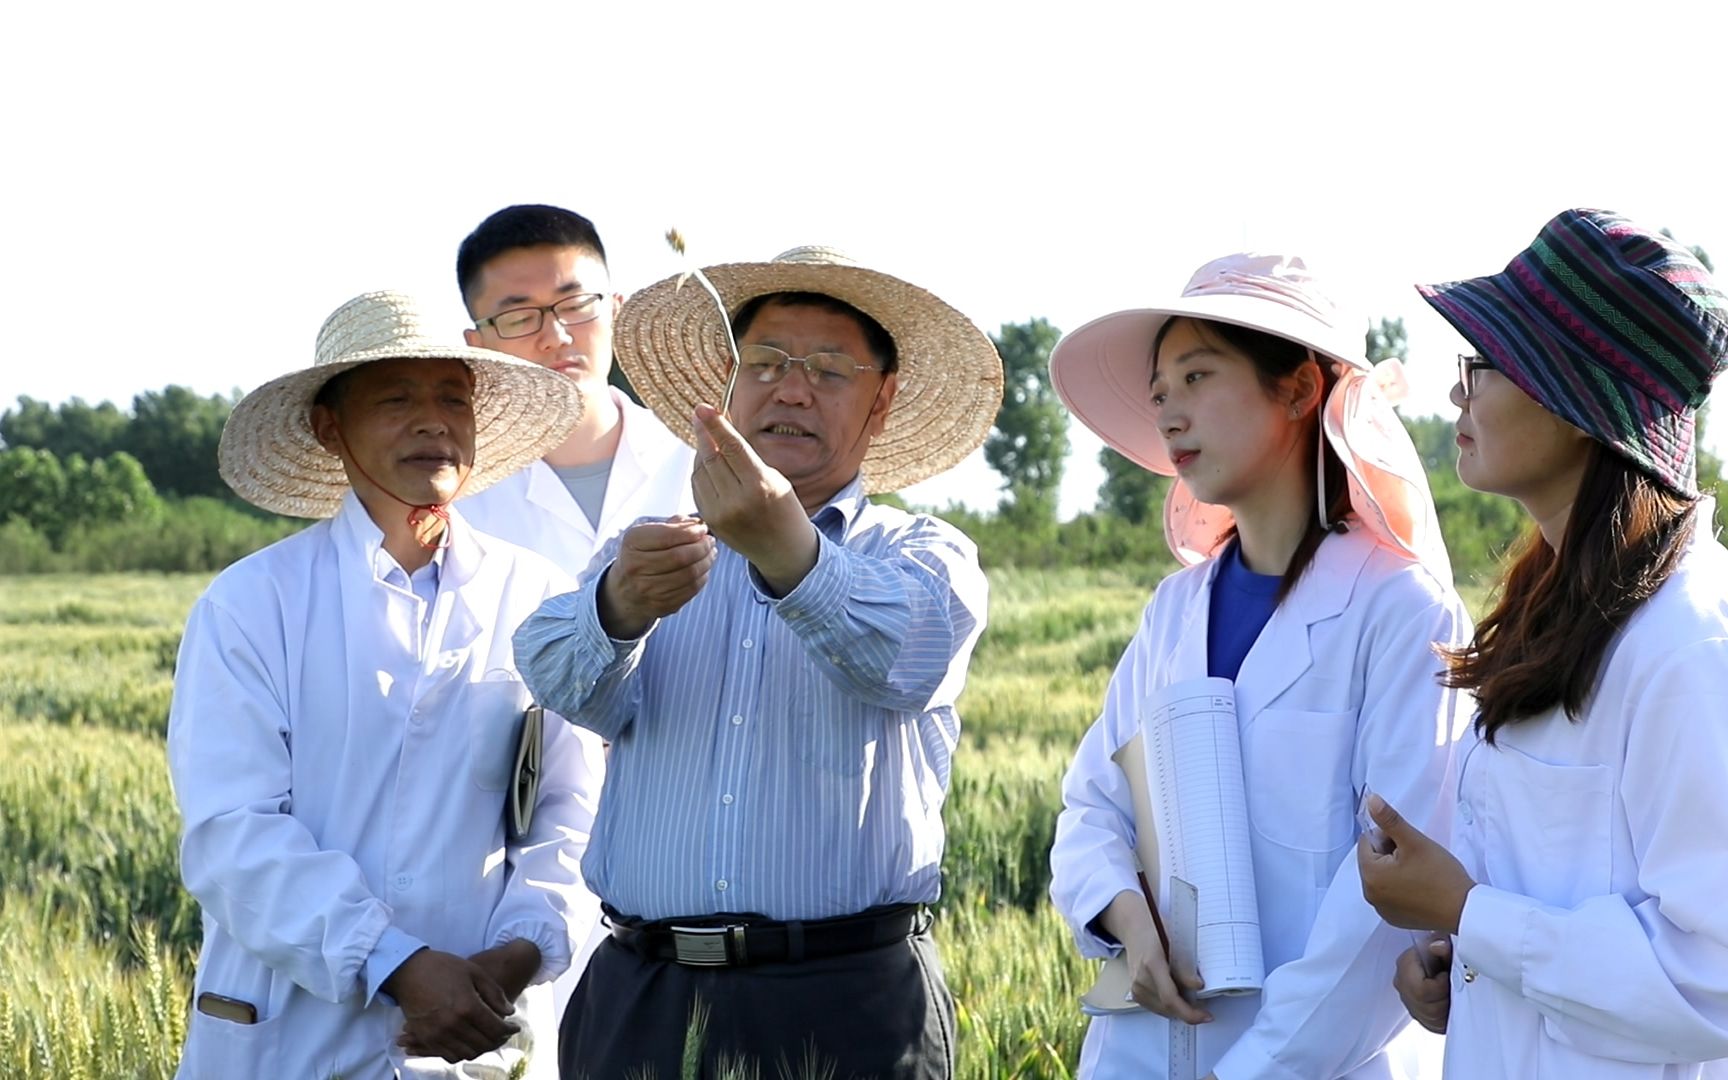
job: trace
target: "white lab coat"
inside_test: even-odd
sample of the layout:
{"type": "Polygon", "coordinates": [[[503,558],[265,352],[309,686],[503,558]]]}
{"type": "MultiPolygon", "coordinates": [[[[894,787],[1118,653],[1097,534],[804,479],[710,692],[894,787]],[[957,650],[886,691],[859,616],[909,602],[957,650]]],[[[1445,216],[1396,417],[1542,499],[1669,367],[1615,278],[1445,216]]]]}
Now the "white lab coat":
{"type": "Polygon", "coordinates": [[[612,466],[597,527],[591,522],[553,470],[540,460],[457,504],[474,528],[536,552],[554,561],[573,578],[578,577],[600,546],[641,517],[694,512],[690,486],[694,451],[674,435],[653,413],[612,388],[611,393],[621,410],[622,435],[612,466]]]}
{"type": "MultiPolygon", "coordinates": [[[[1424,828],[1441,819],[1453,743],[1468,718],[1467,698],[1438,685],[1432,642],[1459,643],[1470,634],[1469,618],[1455,593],[1424,568],[1375,545],[1365,530],[1326,537],[1309,568],[1273,614],[1244,660],[1235,685],[1267,981],[1261,994],[1207,1000],[1215,1021],[1197,1028],[1198,1076],[1215,1069],[1221,1080],[1379,1078],[1393,1075],[1383,1050],[1409,1019],[1390,984],[1393,961],[1410,937],[1386,926],[1363,900],[1353,851],[1356,797],[1366,783],[1424,828]]],[[[1087,928],[1120,891],[1136,891],[1133,811],[1126,778],[1110,757],[1138,731],[1139,704],[1157,687],[1206,675],[1210,592],[1216,559],[1177,572],[1159,585],[1112,679],[1102,714],[1085,736],[1063,784],[1064,804],[1052,853],[1052,897],[1087,957],[1106,957],[1119,949],[1087,928]]],[[[1147,1011],[1094,1017],[1082,1050],[1081,1075],[1088,1077],[1162,1077],[1166,1070],[1168,1021],[1147,1011]]]]}
{"type": "MultiPolygon", "coordinates": [[[[1728,1056],[1728,550],[1700,536],[1667,582],[1630,619],[1610,647],[1595,689],[1575,722],[1557,711],[1500,728],[1493,746],[1473,739],[1462,752],[1453,849],[1479,883],[1468,896],[1455,946],[1445,1072],[1450,1078],[1517,1077],[1527,1080],[1673,1080],[1727,1074],[1728,1056]]],[[[1698,511],[1699,530],[1708,530],[1712,516],[1707,506],[1698,511]]]]}
{"type": "MultiPolygon", "coordinates": [[[[180,1076],[189,1080],[246,1076],[384,1078],[405,1065],[394,1046],[402,1013],[365,983],[365,962],[388,930],[460,956],[524,937],[542,950],[541,982],[563,970],[597,914],[578,871],[593,819],[603,766],[599,742],[552,718],[545,725],[543,783],[531,834],[524,844],[506,843],[502,811],[527,692],[515,669],[510,635],[544,599],[571,588],[568,578],[539,556],[472,531],[455,512],[429,623],[421,627],[422,600],[380,579],[393,562],[382,551],[379,530],[351,493],[336,516],[242,560],[219,575],[192,609],[180,651],[168,735],[168,762],[184,821],[182,876],[203,909],[203,942],[194,987],[254,1004],[260,1022],[246,1026],[193,1011],[180,1076]]],[[[555,1032],[538,1030],[539,1058],[555,1058],[555,1032]]]]}

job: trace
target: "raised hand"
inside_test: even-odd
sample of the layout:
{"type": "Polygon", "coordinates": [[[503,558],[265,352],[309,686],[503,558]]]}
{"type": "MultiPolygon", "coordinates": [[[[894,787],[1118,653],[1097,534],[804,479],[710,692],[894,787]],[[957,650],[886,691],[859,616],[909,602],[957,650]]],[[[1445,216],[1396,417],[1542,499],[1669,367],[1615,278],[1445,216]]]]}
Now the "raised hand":
{"type": "Polygon", "coordinates": [[[721,413],[707,405],[698,405],[695,414],[699,451],[691,479],[697,509],[713,535],[746,558],[778,596],[791,591],[816,564],[819,547],[816,531],[794,488],[785,476],[763,462],[750,445],[721,413]]]}
{"type": "Polygon", "coordinates": [[[1369,799],[1369,812],[1393,846],[1386,854],[1375,853],[1366,833],[1358,839],[1358,861],[1364,897],[1388,924],[1409,929],[1457,932],[1466,897],[1476,883],[1450,852],[1404,820],[1400,814],[1376,794],[1369,799]]]}

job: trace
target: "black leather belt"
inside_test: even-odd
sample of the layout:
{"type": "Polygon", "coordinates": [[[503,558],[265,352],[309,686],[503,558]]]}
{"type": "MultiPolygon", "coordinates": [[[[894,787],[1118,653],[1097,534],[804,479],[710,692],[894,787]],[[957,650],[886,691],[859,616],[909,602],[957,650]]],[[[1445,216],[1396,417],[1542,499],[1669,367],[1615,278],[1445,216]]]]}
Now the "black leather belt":
{"type": "Polygon", "coordinates": [[[922,904],[875,907],[860,914],[822,920],[779,922],[748,915],[727,915],[646,922],[617,914],[610,906],[603,907],[613,936],[621,944],[642,956],[691,966],[732,967],[771,963],[788,963],[860,952],[888,945],[927,930],[931,918],[922,904]]]}

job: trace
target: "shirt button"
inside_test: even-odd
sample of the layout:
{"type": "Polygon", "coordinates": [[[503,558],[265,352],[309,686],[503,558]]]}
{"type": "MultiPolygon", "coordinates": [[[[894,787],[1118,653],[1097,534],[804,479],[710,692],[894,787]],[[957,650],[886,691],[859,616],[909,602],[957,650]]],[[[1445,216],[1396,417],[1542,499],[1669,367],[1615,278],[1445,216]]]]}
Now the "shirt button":
{"type": "Polygon", "coordinates": [[[734,796],[729,793],[722,795],[721,801],[723,805],[731,805],[734,801],[734,796]]]}
{"type": "Polygon", "coordinates": [[[742,640],[741,645],[743,648],[748,649],[752,648],[754,643],[753,639],[747,638],[742,640]]]}
{"type": "Polygon", "coordinates": [[[743,715],[735,715],[731,717],[731,723],[734,725],[741,725],[744,721],[743,715]]]}
{"type": "Polygon", "coordinates": [[[395,877],[394,884],[398,890],[407,890],[411,885],[413,881],[412,876],[405,874],[400,874],[395,877]]]}
{"type": "Polygon", "coordinates": [[[1477,977],[1477,973],[1470,967],[1466,965],[1463,970],[1463,980],[1467,983],[1473,983],[1477,977]]]}
{"type": "Polygon", "coordinates": [[[1468,804],[1460,804],[1459,813],[1461,819],[1465,824],[1469,824],[1473,823],[1473,814],[1468,804]]]}
{"type": "Polygon", "coordinates": [[[728,887],[728,882],[724,879],[720,879],[715,884],[715,888],[719,891],[725,891],[728,887]]]}

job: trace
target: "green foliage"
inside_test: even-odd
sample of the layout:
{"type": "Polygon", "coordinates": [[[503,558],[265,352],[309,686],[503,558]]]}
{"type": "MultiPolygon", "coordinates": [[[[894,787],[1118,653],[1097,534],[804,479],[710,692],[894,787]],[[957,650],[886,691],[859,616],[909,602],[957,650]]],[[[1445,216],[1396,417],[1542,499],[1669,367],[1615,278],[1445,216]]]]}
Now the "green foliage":
{"type": "Polygon", "coordinates": [[[1377,364],[1385,360],[1395,358],[1402,360],[1408,357],[1408,341],[1402,318],[1394,319],[1382,318],[1377,325],[1370,328],[1366,333],[1365,354],[1370,363],[1377,364]]]}
{"type": "Polygon", "coordinates": [[[135,456],[161,492],[182,496],[228,497],[229,491],[217,469],[217,448],[222,428],[237,399],[219,395],[200,397],[184,386],[171,385],[160,391],[148,391],[133,398],[132,422],[128,425],[124,448],[135,456]]]}
{"type": "Polygon", "coordinates": [[[0,439],[9,447],[29,447],[46,450],[63,459],[75,453],[87,459],[103,458],[125,448],[125,433],[130,420],[111,403],[105,402],[93,407],[76,396],[58,407],[21,395],[17,407],[0,414],[0,439]]]}
{"type": "Polygon", "coordinates": [[[137,460],[122,451],[89,462],[75,452],[62,461],[52,451],[15,447],[0,451],[0,521],[21,521],[56,548],[75,531],[100,523],[123,520],[150,526],[161,513],[162,504],[137,460]]]}
{"type": "MultiPolygon", "coordinates": [[[[109,573],[133,571],[206,572],[217,570],[306,526],[304,521],[261,513],[208,497],[154,500],[154,495],[133,513],[104,512],[95,519],[64,530],[64,536],[55,544],[48,530],[17,516],[0,525],[0,574],[71,573],[109,573]]],[[[126,498],[124,486],[111,485],[99,498],[117,501],[126,498]]]]}
{"type": "Polygon", "coordinates": [[[219,395],[200,397],[186,387],[171,385],[160,391],[148,391],[134,397],[130,416],[107,401],[93,407],[76,397],[57,407],[21,396],[16,407],[0,415],[0,437],[8,447],[46,450],[65,462],[74,453],[88,460],[105,459],[120,451],[130,454],[142,467],[156,489],[172,495],[226,497],[229,493],[217,470],[216,450],[223,424],[238,398],[219,395]]]}
{"type": "Polygon", "coordinates": [[[1003,361],[1005,385],[1004,399],[984,448],[987,463],[1001,475],[1010,494],[1005,506],[1035,497],[1040,508],[1048,506],[1052,519],[1067,449],[1067,414],[1049,382],[1048,355],[1060,337],[1060,332],[1041,317],[1024,324],[1004,324],[994,341],[1003,361]]]}
{"type": "Polygon", "coordinates": [[[174,1076],[185,1035],[193,958],[190,950],[160,943],[154,924],[146,918],[134,923],[126,942],[92,936],[82,922],[42,903],[31,893],[0,890],[0,970],[8,976],[0,981],[0,1074],[9,1077],[79,1077],[95,1080],[169,1080],[174,1076]]]}
{"type": "Polygon", "coordinates": [[[1105,479],[1099,490],[1098,508],[1100,512],[1112,515],[1134,525],[1158,522],[1169,480],[1142,467],[1106,445],[1099,451],[1099,461],[1105,472],[1105,479]]]}
{"type": "MultiPolygon", "coordinates": [[[[127,948],[133,919],[144,915],[155,921],[169,946],[195,948],[199,931],[196,905],[181,887],[178,869],[179,818],[167,776],[164,745],[159,737],[40,724],[0,723],[0,803],[0,881],[29,883],[33,904],[81,926],[92,939],[127,948]]],[[[135,961],[147,958],[128,951],[135,961]]]]}
{"type": "Polygon", "coordinates": [[[1091,567],[1115,570],[1150,584],[1176,566],[1163,540],[1161,525],[1155,522],[1137,525],[1109,513],[1086,513],[1059,523],[1032,503],[1016,504],[1010,500],[996,514],[980,513],[955,504],[934,512],[967,534],[978,546],[982,565],[987,569],[1014,567],[1045,570],[1067,567],[1091,567]]]}
{"type": "Polygon", "coordinates": [[[1095,965],[1081,958],[1064,923],[1048,903],[1032,911],[997,907],[982,897],[955,894],[943,907],[934,929],[948,983],[956,1001],[959,1055],[957,1075],[962,1080],[1063,1080],[1074,1075],[1087,1022],[1077,1001],[1093,979],[1095,965]]]}
{"type": "Polygon", "coordinates": [[[67,493],[66,473],[55,453],[28,447],[10,447],[0,451],[0,521],[21,520],[51,537],[57,537],[62,530],[67,493]]]}

